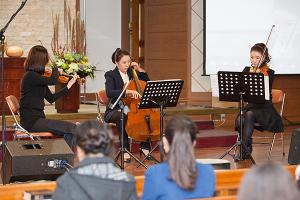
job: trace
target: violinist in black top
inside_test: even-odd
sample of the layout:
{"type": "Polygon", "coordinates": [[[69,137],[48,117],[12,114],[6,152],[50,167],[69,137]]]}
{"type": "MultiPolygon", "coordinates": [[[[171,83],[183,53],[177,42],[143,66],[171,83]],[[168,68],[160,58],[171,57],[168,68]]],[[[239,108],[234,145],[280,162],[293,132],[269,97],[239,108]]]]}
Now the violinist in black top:
{"type": "Polygon", "coordinates": [[[29,52],[28,56],[25,61],[24,67],[26,72],[23,77],[21,84],[20,113],[20,122],[23,127],[27,130],[31,132],[50,132],[56,135],[63,136],[66,141],[71,148],[73,145],[73,133],[76,126],[75,124],[69,122],[63,121],[46,119],[44,111],[45,104],[44,99],[51,103],[55,102],[58,98],[68,93],[71,86],[75,83],[77,79],[77,75],[73,77],[63,89],[53,94],[48,87],[50,85],[55,85],[58,81],[58,77],[63,71],[57,68],[53,68],[46,66],[49,62],[49,55],[46,48],[42,46],[38,45],[31,48],[29,52]],[[46,77],[42,75],[46,72],[52,72],[51,77],[46,77]]]}
{"type": "MultiPolygon", "coordinates": [[[[137,72],[138,78],[144,81],[148,81],[150,80],[145,70],[140,67],[137,62],[131,62],[130,53],[127,51],[119,48],[118,47],[112,55],[112,62],[117,65],[114,70],[111,70],[105,73],[105,80],[106,78],[105,87],[106,93],[109,99],[109,105],[113,104],[117,99],[121,93],[125,84],[126,83],[133,79],[133,73],[130,67],[131,65],[137,72]]],[[[112,109],[107,106],[104,117],[104,120],[109,123],[116,123],[117,128],[121,137],[122,124],[121,123],[121,114],[119,105],[112,109]]],[[[141,150],[146,156],[148,153],[151,145],[147,142],[141,142],[141,150]]],[[[141,97],[137,91],[127,89],[125,95],[129,95],[137,99],[141,97]]],[[[124,136],[123,139],[124,143],[124,147],[129,151],[129,145],[128,136],[124,127],[124,136]]],[[[129,154],[125,153],[124,156],[126,162],[130,162],[129,154]]],[[[124,125],[125,127],[126,121],[126,107],[124,110],[125,115],[124,118],[124,125]]]]}
{"type": "MultiPolygon", "coordinates": [[[[284,127],[283,126],[282,120],[280,116],[275,109],[272,103],[271,91],[274,78],[274,70],[270,69],[268,65],[271,58],[268,52],[267,46],[263,43],[257,43],[252,47],[250,51],[250,55],[251,67],[247,67],[242,71],[244,72],[259,73],[263,73],[264,75],[269,77],[270,99],[271,100],[267,100],[263,103],[248,103],[244,108],[243,134],[243,138],[242,139],[244,143],[247,147],[248,152],[251,154],[252,150],[252,136],[256,123],[258,123],[260,127],[264,130],[275,132],[283,132],[284,127]]],[[[240,132],[240,116],[238,116],[236,120],[236,130],[240,132]]],[[[243,153],[243,158],[249,158],[249,155],[245,155],[245,152],[241,152],[243,153]]]]}

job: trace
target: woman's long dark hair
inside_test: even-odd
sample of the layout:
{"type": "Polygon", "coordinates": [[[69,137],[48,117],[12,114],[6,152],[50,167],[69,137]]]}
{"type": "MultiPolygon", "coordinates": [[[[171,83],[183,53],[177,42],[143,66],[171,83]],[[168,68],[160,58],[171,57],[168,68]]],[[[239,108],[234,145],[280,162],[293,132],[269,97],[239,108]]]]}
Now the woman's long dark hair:
{"type": "Polygon", "coordinates": [[[40,45],[35,45],[37,46],[33,46],[30,50],[24,64],[25,71],[34,71],[38,73],[43,74],[45,71],[45,67],[46,65],[49,61],[49,56],[48,52],[46,48],[40,45]]]}
{"type": "Polygon", "coordinates": [[[262,55],[264,55],[265,59],[262,61],[260,66],[263,66],[270,62],[271,58],[270,53],[269,55],[268,49],[264,43],[256,43],[255,45],[251,47],[250,52],[255,51],[259,52],[262,55]]]}
{"type": "Polygon", "coordinates": [[[169,163],[171,179],[177,183],[177,185],[184,189],[190,190],[194,189],[196,181],[197,175],[196,163],[194,155],[194,151],[193,142],[195,141],[197,132],[197,128],[193,121],[189,118],[184,116],[177,116],[168,121],[166,128],[166,138],[170,145],[170,150],[168,154],[168,158],[167,162],[169,163]]]}

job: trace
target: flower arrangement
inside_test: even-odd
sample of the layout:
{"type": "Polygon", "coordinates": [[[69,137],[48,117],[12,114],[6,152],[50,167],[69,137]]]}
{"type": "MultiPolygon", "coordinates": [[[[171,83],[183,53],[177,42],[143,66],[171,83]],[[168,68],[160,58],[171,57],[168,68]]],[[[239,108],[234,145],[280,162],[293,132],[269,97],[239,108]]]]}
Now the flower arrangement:
{"type": "Polygon", "coordinates": [[[94,72],[96,68],[96,67],[90,64],[87,57],[81,54],[77,53],[65,53],[62,55],[56,55],[54,56],[54,60],[52,60],[52,66],[54,66],[63,69],[66,74],[76,74],[80,76],[80,78],[84,78],[84,77],[88,76],[93,79],[95,78],[94,72]]]}
{"type": "Polygon", "coordinates": [[[66,0],[64,2],[64,39],[65,43],[62,45],[59,40],[59,24],[60,18],[58,14],[53,17],[53,36],[51,45],[54,57],[51,61],[53,67],[57,67],[62,69],[66,74],[71,75],[77,74],[82,78],[88,76],[93,79],[95,78],[94,72],[96,69],[96,67],[90,64],[86,55],[86,49],[85,28],[84,21],[81,20],[79,12],[77,12],[74,19],[72,19],[71,8],[67,5],[66,0]]]}

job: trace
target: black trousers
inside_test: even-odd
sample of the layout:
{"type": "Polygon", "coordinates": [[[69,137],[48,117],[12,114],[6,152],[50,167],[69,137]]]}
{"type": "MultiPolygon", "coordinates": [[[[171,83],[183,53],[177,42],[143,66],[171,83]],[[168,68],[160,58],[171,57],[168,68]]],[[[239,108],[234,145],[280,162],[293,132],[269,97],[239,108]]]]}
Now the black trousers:
{"type": "MultiPolygon", "coordinates": [[[[122,127],[122,121],[121,112],[117,111],[115,111],[112,115],[110,119],[109,118],[108,123],[115,123],[119,133],[119,138],[121,143],[122,127]]],[[[123,129],[124,131],[123,138],[124,146],[127,150],[131,149],[129,147],[129,140],[128,135],[125,129],[125,127],[127,119],[127,115],[124,114],[124,125],[123,129]]],[[[141,142],[140,144],[140,148],[149,150],[150,148],[150,143],[148,142],[141,142]]]]}
{"type": "MultiPolygon", "coordinates": [[[[242,129],[243,133],[242,138],[241,138],[244,144],[247,146],[251,154],[252,150],[252,137],[254,130],[256,120],[255,119],[254,115],[252,111],[245,111],[243,115],[243,125],[242,129]]],[[[240,134],[241,127],[240,126],[240,115],[239,115],[236,120],[236,128],[240,134]]]]}
{"type": "Polygon", "coordinates": [[[35,123],[31,129],[30,132],[50,132],[54,134],[55,135],[64,137],[65,140],[68,145],[72,148],[75,144],[75,140],[74,133],[77,125],[70,122],[57,120],[46,119],[40,118],[39,120],[35,122],[35,123]]]}

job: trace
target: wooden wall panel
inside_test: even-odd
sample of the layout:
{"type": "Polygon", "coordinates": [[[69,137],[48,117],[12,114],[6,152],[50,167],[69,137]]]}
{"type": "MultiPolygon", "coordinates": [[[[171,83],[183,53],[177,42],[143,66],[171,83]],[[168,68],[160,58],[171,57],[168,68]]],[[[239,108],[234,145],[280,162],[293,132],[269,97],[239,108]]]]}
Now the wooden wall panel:
{"type": "Polygon", "coordinates": [[[149,1],[149,5],[153,6],[154,5],[168,5],[172,4],[171,5],[179,4],[183,4],[187,1],[185,0],[146,0],[149,1]]]}
{"type": "MultiPolygon", "coordinates": [[[[149,68],[147,71],[149,75],[151,80],[156,80],[175,79],[185,79],[186,75],[186,69],[185,71],[186,66],[186,62],[185,61],[181,61],[173,60],[172,61],[166,60],[151,60],[147,63],[151,66],[155,66],[156,67],[149,68]],[[171,73],[169,71],[173,69],[177,69],[171,73]]],[[[185,82],[182,89],[181,96],[184,99],[187,95],[187,90],[188,90],[186,82],[185,82]]]]}
{"type": "Polygon", "coordinates": [[[189,32],[188,19],[188,1],[182,0],[166,0],[162,1],[154,0],[146,0],[145,5],[145,67],[149,75],[152,80],[182,78],[185,82],[181,96],[182,99],[186,99],[189,93],[190,85],[189,65],[190,61],[189,50],[188,50],[190,41],[188,36],[189,32]]]}
{"type": "Polygon", "coordinates": [[[121,32],[122,30],[121,39],[121,47],[128,50],[130,49],[130,32],[129,28],[130,18],[130,1],[128,0],[122,0],[121,5],[121,32]]]}
{"type": "Polygon", "coordinates": [[[148,36],[146,44],[149,43],[149,47],[146,47],[148,51],[147,54],[147,59],[151,60],[154,59],[167,59],[171,61],[172,60],[186,60],[186,53],[187,47],[185,39],[184,39],[186,34],[183,32],[173,32],[169,33],[149,33],[148,36]]]}
{"type": "Polygon", "coordinates": [[[149,8],[148,13],[149,11],[149,16],[151,16],[148,20],[148,31],[151,32],[165,32],[182,31],[186,31],[186,21],[184,17],[182,16],[186,16],[186,12],[185,5],[179,4],[178,5],[174,5],[170,6],[171,5],[154,6],[149,8]]]}
{"type": "Polygon", "coordinates": [[[296,123],[300,123],[300,75],[276,75],[273,85],[274,90],[275,89],[279,89],[283,90],[286,94],[286,98],[284,111],[283,115],[286,120],[284,121],[287,123],[291,123],[289,122],[296,123]]]}

